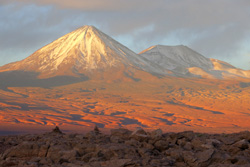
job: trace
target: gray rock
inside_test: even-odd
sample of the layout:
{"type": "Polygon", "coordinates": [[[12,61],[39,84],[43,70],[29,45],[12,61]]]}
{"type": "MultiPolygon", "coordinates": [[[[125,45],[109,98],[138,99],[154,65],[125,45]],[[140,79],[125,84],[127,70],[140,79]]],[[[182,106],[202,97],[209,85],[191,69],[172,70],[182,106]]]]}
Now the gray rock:
{"type": "Polygon", "coordinates": [[[123,143],[126,139],[127,141],[132,133],[132,131],[128,131],[130,130],[119,128],[121,129],[112,129],[111,132],[110,141],[114,143],[123,143]]]}
{"type": "Polygon", "coordinates": [[[249,147],[249,142],[245,139],[243,139],[239,141],[232,145],[232,146],[237,147],[242,150],[248,149],[249,147]]]}
{"type": "Polygon", "coordinates": [[[158,140],[157,143],[156,141],[154,145],[157,150],[162,151],[166,150],[169,146],[169,143],[165,140],[158,140]]]}
{"type": "Polygon", "coordinates": [[[131,136],[132,133],[133,132],[127,129],[119,128],[121,129],[112,129],[111,132],[111,136],[120,136],[121,137],[128,138],[130,134],[131,136]]]}
{"type": "Polygon", "coordinates": [[[194,155],[195,154],[191,151],[183,151],[183,156],[184,162],[190,166],[196,166],[196,163],[195,163],[197,159],[194,155]]]}
{"type": "Polygon", "coordinates": [[[201,145],[203,147],[207,149],[211,149],[216,148],[222,143],[218,140],[216,139],[206,139],[206,143],[201,145]]]}
{"type": "Polygon", "coordinates": [[[195,155],[196,158],[197,156],[197,161],[200,163],[205,162],[211,159],[213,154],[214,154],[215,150],[213,149],[209,149],[201,152],[197,152],[195,155]]]}
{"type": "Polygon", "coordinates": [[[187,143],[186,138],[182,138],[177,140],[177,143],[180,147],[184,147],[186,144],[187,143]]]}
{"type": "Polygon", "coordinates": [[[193,150],[193,146],[192,146],[191,142],[186,142],[186,143],[183,148],[186,150],[190,151],[193,150]]]}
{"type": "Polygon", "coordinates": [[[201,140],[197,137],[195,138],[191,141],[191,144],[194,149],[195,150],[200,151],[204,150],[204,144],[206,144],[201,141],[203,140],[201,140]]]}
{"type": "Polygon", "coordinates": [[[181,132],[177,134],[177,138],[179,139],[184,138],[188,141],[190,141],[195,137],[195,133],[192,131],[183,131],[185,132],[181,132]]]}
{"type": "Polygon", "coordinates": [[[138,148],[142,146],[142,142],[141,144],[138,140],[131,138],[133,139],[131,139],[127,141],[125,141],[125,144],[131,146],[136,147],[134,148],[138,148]]]}
{"type": "Polygon", "coordinates": [[[163,133],[161,129],[156,129],[158,130],[155,130],[150,133],[150,137],[154,139],[157,139],[162,137],[163,133]]]}
{"type": "Polygon", "coordinates": [[[16,157],[20,158],[27,157],[31,157],[38,156],[39,150],[39,146],[36,144],[32,142],[24,142],[21,144],[11,148],[5,152],[4,156],[5,158],[10,157],[16,157]]]}
{"type": "Polygon", "coordinates": [[[183,162],[184,158],[183,160],[183,150],[181,149],[177,149],[172,148],[168,149],[166,152],[165,150],[165,154],[168,158],[169,157],[173,158],[176,162],[183,162]]]}
{"type": "Polygon", "coordinates": [[[148,140],[149,137],[147,133],[141,128],[138,128],[134,131],[133,132],[130,136],[130,138],[132,138],[136,139],[136,140],[141,142],[144,141],[148,140]]]}
{"type": "Polygon", "coordinates": [[[41,145],[40,149],[39,147],[38,157],[46,157],[48,152],[48,150],[50,146],[45,144],[46,145],[41,145]]]}
{"type": "Polygon", "coordinates": [[[59,154],[61,155],[60,159],[64,159],[68,161],[68,162],[72,162],[72,161],[76,160],[76,159],[78,156],[79,155],[76,150],[68,150],[66,151],[61,151],[59,154]]]}

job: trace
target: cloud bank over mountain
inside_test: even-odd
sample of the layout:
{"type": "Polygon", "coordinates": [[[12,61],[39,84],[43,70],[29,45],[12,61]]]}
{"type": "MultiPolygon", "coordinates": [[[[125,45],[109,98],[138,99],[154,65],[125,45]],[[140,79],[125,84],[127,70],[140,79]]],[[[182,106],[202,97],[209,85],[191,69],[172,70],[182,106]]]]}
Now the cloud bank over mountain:
{"type": "Polygon", "coordinates": [[[5,64],[9,62],[25,58],[36,50],[63,35],[84,24],[93,25],[105,31],[117,40],[133,50],[137,52],[156,44],[169,45],[177,45],[181,44],[186,45],[196,50],[207,57],[219,58],[228,62],[238,67],[249,69],[250,65],[250,47],[248,46],[250,39],[250,24],[248,20],[250,13],[250,2],[246,0],[232,1],[234,0],[206,1],[193,0],[181,1],[157,0],[156,1],[142,0],[133,1],[111,0],[104,1],[98,0],[91,1],[74,0],[70,1],[60,0],[42,0],[38,1],[25,0],[21,1],[13,0],[1,0],[0,5],[0,53],[1,65],[5,64]]]}

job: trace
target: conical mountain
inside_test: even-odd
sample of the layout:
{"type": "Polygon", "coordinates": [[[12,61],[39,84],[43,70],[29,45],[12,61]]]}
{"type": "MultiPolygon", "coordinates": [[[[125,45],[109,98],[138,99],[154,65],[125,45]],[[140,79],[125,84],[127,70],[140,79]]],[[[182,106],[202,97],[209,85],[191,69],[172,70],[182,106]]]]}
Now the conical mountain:
{"type": "Polygon", "coordinates": [[[103,72],[105,71],[114,73],[120,71],[120,75],[128,75],[130,69],[145,71],[152,73],[163,73],[160,68],[144,58],[139,56],[135,53],[96,28],[92,26],[84,26],[72,32],[67,34],[51,43],[38,50],[26,59],[16,62],[8,64],[0,68],[0,72],[7,71],[21,70],[24,71],[30,71],[39,73],[39,78],[47,78],[64,75],[72,76],[87,75],[103,72]]]}
{"type": "Polygon", "coordinates": [[[166,69],[171,70],[178,73],[186,73],[187,71],[186,69],[190,67],[200,67],[206,69],[210,69],[214,66],[213,65],[209,59],[205,57],[191,49],[187,47],[182,45],[176,46],[171,46],[157,45],[149,48],[141,52],[140,55],[155,63],[156,63],[166,69]]]}
{"type": "Polygon", "coordinates": [[[149,48],[139,53],[141,56],[158,65],[166,70],[171,71],[178,76],[193,77],[211,78],[224,79],[240,77],[245,78],[250,78],[250,71],[239,69],[233,66],[228,63],[215,59],[211,59],[207,58],[195,51],[187,47],[182,45],[174,46],[157,45],[149,48]]]}

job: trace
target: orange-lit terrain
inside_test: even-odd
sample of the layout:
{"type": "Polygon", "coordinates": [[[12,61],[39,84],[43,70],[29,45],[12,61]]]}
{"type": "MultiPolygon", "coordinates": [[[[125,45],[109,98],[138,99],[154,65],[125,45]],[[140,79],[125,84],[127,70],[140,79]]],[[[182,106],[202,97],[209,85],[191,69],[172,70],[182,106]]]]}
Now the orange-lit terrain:
{"type": "Polygon", "coordinates": [[[0,90],[0,104],[1,130],[29,130],[34,131],[38,129],[42,130],[51,129],[51,126],[58,125],[66,130],[77,131],[83,131],[87,130],[95,125],[106,129],[123,127],[128,128],[142,127],[146,129],[155,129],[160,128],[166,131],[178,131],[191,130],[203,132],[234,132],[238,131],[249,130],[250,126],[250,95],[250,88],[238,82],[201,79],[185,79],[170,77],[163,79],[157,79],[148,82],[102,83],[95,81],[88,81],[49,89],[32,87],[9,88],[9,91],[0,90]]]}
{"type": "Polygon", "coordinates": [[[23,60],[5,65],[0,68],[0,132],[5,133],[9,131],[22,132],[29,131],[36,132],[45,130],[58,125],[64,130],[75,131],[87,131],[96,125],[104,130],[122,127],[132,129],[138,127],[142,127],[149,130],[160,128],[166,131],[179,131],[190,130],[202,132],[232,132],[250,130],[250,71],[239,69],[225,62],[215,59],[209,59],[185,46],[169,46],[157,45],[137,54],[92,26],[84,26],[64,36],[45,46],[23,60]]]}

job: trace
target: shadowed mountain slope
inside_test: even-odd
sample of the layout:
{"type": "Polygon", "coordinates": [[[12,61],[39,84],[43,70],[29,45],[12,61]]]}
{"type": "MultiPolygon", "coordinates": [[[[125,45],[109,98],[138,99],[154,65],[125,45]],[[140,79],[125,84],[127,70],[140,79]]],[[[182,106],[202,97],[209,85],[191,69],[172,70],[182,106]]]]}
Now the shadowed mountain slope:
{"type": "Polygon", "coordinates": [[[143,57],[167,70],[171,71],[178,76],[195,77],[224,79],[239,78],[239,77],[246,78],[250,78],[250,71],[239,69],[233,66],[228,63],[215,59],[211,59],[207,58],[193,50],[187,47],[182,45],[176,46],[171,46],[157,45],[149,48],[138,54],[143,57]]]}

